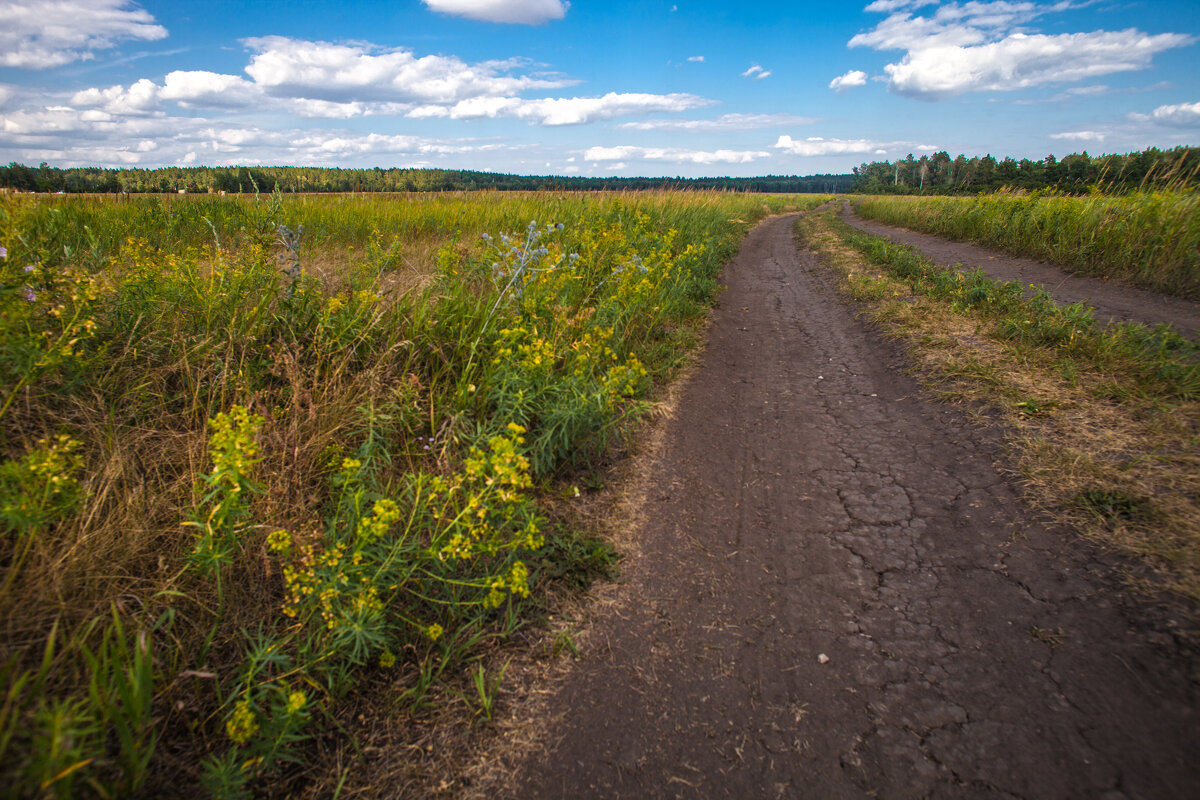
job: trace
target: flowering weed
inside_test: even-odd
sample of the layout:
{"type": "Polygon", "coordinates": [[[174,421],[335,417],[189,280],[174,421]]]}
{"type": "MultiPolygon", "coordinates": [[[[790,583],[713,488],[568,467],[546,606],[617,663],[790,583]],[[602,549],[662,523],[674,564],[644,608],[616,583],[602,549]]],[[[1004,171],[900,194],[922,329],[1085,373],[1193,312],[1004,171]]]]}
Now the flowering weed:
{"type": "MultiPolygon", "coordinates": [[[[216,797],[245,796],[267,785],[290,792],[310,737],[336,719],[343,696],[374,670],[391,670],[401,699],[415,707],[431,700],[436,682],[474,660],[482,644],[518,626],[552,581],[578,582],[611,561],[611,554],[547,522],[542,500],[552,477],[593,461],[644,407],[644,395],[679,362],[715,289],[716,271],[765,204],[761,197],[716,194],[431,196],[406,200],[349,198],[0,199],[0,524],[4,525],[0,617],[9,621],[0,672],[0,782],[32,795],[111,796],[190,793],[180,751],[201,762],[200,781],[216,797]],[[420,280],[395,280],[413,267],[420,280]]],[[[477,708],[492,714],[499,679],[481,674],[477,708]]]]}

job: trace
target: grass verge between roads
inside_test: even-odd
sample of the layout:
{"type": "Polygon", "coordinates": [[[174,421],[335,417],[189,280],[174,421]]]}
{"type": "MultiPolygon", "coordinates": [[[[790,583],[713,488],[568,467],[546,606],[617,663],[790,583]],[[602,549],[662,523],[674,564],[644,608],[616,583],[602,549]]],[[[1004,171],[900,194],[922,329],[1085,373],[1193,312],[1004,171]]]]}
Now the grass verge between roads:
{"type": "Polygon", "coordinates": [[[1090,277],[1118,280],[1136,286],[1187,298],[1200,298],[1200,193],[1193,191],[1156,191],[1117,196],[1098,194],[1081,197],[1050,196],[1039,193],[1001,192],[973,197],[866,197],[856,203],[856,211],[865,218],[963,241],[971,241],[1019,255],[1045,260],[1090,277]]]}
{"type": "Polygon", "coordinates": [[[927,382],[947,400],[966,400],[1000,415],[1031,502],[1092,540],[1137,559],[1148,568],[1131,577],[1145,590],[1164,589],[1200,602],[1200,347],[1162,326],[1154,328],[1127,323],[1101,326],[1084,305],[1057,306],[1043,291],[1026,300],[1021,285],[992,281],[979,272],[964,273],[936,266],[909,247],[855,231],[830,212],[806,216],[797,225],[798,236],[817,249],[837,272],[843,290],[855,298],[888,333],[906,343],[927,382]]]}

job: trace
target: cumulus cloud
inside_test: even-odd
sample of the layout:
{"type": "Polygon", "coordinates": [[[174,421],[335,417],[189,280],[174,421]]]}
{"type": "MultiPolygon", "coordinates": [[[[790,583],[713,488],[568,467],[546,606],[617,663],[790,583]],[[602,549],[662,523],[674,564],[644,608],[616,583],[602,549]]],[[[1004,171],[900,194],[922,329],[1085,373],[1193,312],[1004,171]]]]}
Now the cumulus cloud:
{"type": "Polygon", "coordinates": [[[1010,91],[1039,85],[1083,80],[1097,76],[1147,68],[1157,53],[1195,42],[1190,35],[1169,33],[1152,35],[1134,29],[1049,35],[1029,32],[1026,26],[1041,16],[1086,4],[1066,0],[1050,5],[1006,1],[939,4],[882,0],[868,6],[866,10],[887,13],[887,17],[869,31],[853,36],[848,46],[907,51],[900,61],[885,66],[890,91],[927,100],[938,100],[971,91],[1010,91]],[[939,6],[930,14],[913,13],[930,4],[939,6]]]}
{"type": "Polygon", "coordinates": [[[109,164],[129,166],[196,163],[215,165],[266,163],[284,163],[341,166],[387,159],[413,165],[441,157],[454,158],[469,154],[503,151],[517,152],[521,147],[473,139],[452,139],[333,130],[290,129],[274,130],[234,124],[224,124],[201,118],[159,117],[115,117],[98,110],[79,110],[63,107],[51,107],[43,110],[18,112],[0,117],[0,133],[16,159],[34,163],[44,159],[63,166],[109,164]]]}
{"type": "Polygon", "coordinates": [[[758,64],[754,64],[742,73],[741,72],[741,77],[752,78],[756,80],[761,80],[770,76],[772,72],[768,70],[764,70],[764,68],[758,64]]]}
{"type": "Polygon", "coordinates": [[[1081,130],[1079,131],[1072,131],[1050,134],[1050,138],[1057,140],[1080,141],[1086,142],[1090,141],[1099,143],[1104,141],[1106,134],[1100,132],[1088,130],[1081,130]]]}
{"type": "Polygon", "coordinates": [[[190,105],[214,108],[245,108],[262,101],[262,93],[255,85],[241,77],[204,71],[174,71],[166,75],[159,96],[162,100],[174,101],[186,106],[190,105]]]}
{"type": "Polygon", "coordinates": [[[864,11],[886,13],[906,8],[912,9],[935,4],[932,0],[876,0],[865,7],[864,11]]]}
{"type": "Polygon", "coordinates": [[[156,22],[150,13],[125,0],[3,0],[0,4],[0,66],[28,69],[45,69],[92,57],[92,51],[106,49],[126,40],[157,40],[168,36],[167,30],[156,22]]]}
{"type": "Polygon", "coordinates": [[[760,151],[740,151],[721,149],[714,151],[706,151],[664,147],[647,147],[623,145],[610,147],[602,146],[591,147],[584,152],[583,159],[589,161],[614,161],[623,162],[627,159],[697,164],[701,165],[721,163],[728,164],[737,164],[748,163],[756,159],[769,157],[771,153],[760,151]]]}
{"type": "Polygon", "coordinates": [[[576,125],[611,119],[616,117],[660,112],[675,113],[709,105],[711,101],[695,95],[679,93],[664,95],[637,93],[609,93],[599,97],[583,97],[528,99],[509,97],[485,97],[468,99],[443,109],[425,107],[416,109],[409,115],[414,117],[445,116],[456,119],[511,117],[546,126],[576,125]]]}
{"type": "Polygon", "coordinates": [[[145,78],[128,87],[92,88],[74,94],[72,106],[100,110],[111,115],[163,114],[163,103],[227,111],[254,109],[286,112],[309,118],[341,119],[377,115],[459,119],[514,118],[545,126],[585,124],[625,116],[680,112],[712,104],[710,100],[691,94],[610,93],[595,97],[524,98],[519,92],[570,85],[576,81],[512,73],[526,62],[515,60],[468,64],[453,56],[416,56],[408,50],[375,51],[368,45],[340,45],[272,37],[247,41],[254,54],[246,70],[251,79],[204,71],[176,71],[168,74],[161,86],[145,78]]]}
{"type": "Polygon", "coordinates": [[[112,115],[133,115],[146,114],[157,110],[158,104],[159,87],[148,79],[140,79],[129,87],[115,86],[105,89],[90,88],[77,93],[70,99],[73,106],[98,109],[112,115]]]}
{"type": "Polygon", "coordinates": [[[870,153],[883,153],[892,148],[903,143],[886,143],[863,139],[850,140],[834,138],[811,137],[796,141],[790,135],[781,135],[773,147],[794,155],[813,156],[870,153]]]}
{"type": "Polygon", "coordinates": [[[127,87],[117,85],[105,89],[91,88],[77,92],[71,99],[71,105],[78,108],[100,109],[109,114],[117,116],[138,115],[162,113],[162,101],[172,101],[186,107],[193,106],[226,109],[240,109],[254,107],[268,107],[273,105],[257,86],[241,77],[204,71],[175,71],[168,74],[161,86],[144,78],[127,87]]]}
{"type": "Polygon", "coordinates": [[[536,89],[560,88],[577,82],[556,77],[509,74],[525,63],[518,60],[481,62],[469,64],[454,56],[431,55],[419,57],[405,48],[383,50],[369,46],[306,41],[273,36],[245,40],[244,44],[255,52],[245,70],[254,82],[272,94],[342,102],[349,100],[433,103],[445,104],[480,96],[506,96],[536,89]]]}
{"type": "Polygon", "coordinates": [[[570,3],[559,0],[423,0],[426,6],[436,12],[485,22],[537,25],[564,18],[570,3]]]}
{"type": "Polygon", "coordinates": [[[868,76],[866,72],[859,70],[851,70],[844,74],[833,79],[829,84],[829,88],[839,92],[843,91],[849,88],[861,86],[865,85],[868,76]]]}
{"type": "Polygon", "coordinates": [[[730,113],[713,119],[695,120],[661,119],[622,123],[615,127],[631,130],[723,131],[740,131],[811,124],[818,119],[787,114],[752,114],[730,113]]]}
{"type": "Polygon", "coordinates": [[[1200,127],[1200,102],[1158,106],[1149,115],[1141,114],[1131,114],[1130,118],[1137,122],[1152,122],[1175,127],[1200,127]]]}
{"type": "Polygon", "coordinates": [[[1075,81],[1113,73],[1147,68],[1155,53],[1189,43],[1190,37],[1178,34],[1150,35],[1131,29],[1126,31],[1047,35],[1013,34],[1000,41],[972,47],[938,47],[910,52],[898,63],[885,66],[890,88],[898,93],[928,99],[939,99],[975,90],[1009,91],[1050,83],[1075,81]]]}

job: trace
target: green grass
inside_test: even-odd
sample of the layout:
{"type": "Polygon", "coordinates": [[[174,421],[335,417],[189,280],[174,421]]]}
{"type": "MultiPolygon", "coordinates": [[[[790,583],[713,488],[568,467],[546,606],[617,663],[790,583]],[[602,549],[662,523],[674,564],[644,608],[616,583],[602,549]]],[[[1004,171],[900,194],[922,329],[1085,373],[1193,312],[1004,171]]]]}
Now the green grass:
{"type": "MultiPolygon", "coordinates": [[[[314,736],[336,730],[339,705],[365,677],[391,671],[406,705],[423,707],[440,679],[465,668],[479,649],[525,624],[551,587],[605,572],[613,556],[588,536],[546,523],[543,501],[561,478],[588,471],[641,414],[653,387],[670,376],[713,298],[717,273],[750,225],[771,211],[816,205],[821,199],[694,193],[595,195],[533,193],[301,198],[3,198],[0,202],[0,305],[0,587],[0,781],[18,796],[91,797],[207,792],[219,798],[292,791],[314,736]],[[278,226],[305,230],[294,253],[281,242],[278,226]]],[[[494,677],[479,674],[481,717],[490,715],[494,677]]]]}
{"type": "Polygon", "coordinates": [[[1186,298],[1200,298],[1200,195],[1193,191],[1158,191],[1119,196],[1096,194],[1080,198],[1005,192],[973,197],[867,197],[856,204],[857,211],[866,218],[960,240],[976,242],[1015,254],[1051,261],[1079,274],[1114,280],[1186,298]]]}

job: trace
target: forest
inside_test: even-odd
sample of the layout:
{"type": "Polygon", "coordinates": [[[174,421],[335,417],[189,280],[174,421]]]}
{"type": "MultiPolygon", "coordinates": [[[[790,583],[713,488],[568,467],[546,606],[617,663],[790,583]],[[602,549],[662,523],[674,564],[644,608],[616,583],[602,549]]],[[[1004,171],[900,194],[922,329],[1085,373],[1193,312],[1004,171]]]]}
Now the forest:
{"type": "Polygon", "coordinates": [[[345,169],[341,168],[263,166],[197,167],[167,167],[151,169],[57,168],[42,162],[37,168],[11,162],[7,167],[0,166],[0,186],[21,191],[77,193],[270,193],[276,188],[288,193],[404,192],[492,190],[511,191],[569,191],[673,189],[784,193],[830,193],[850,191],[853,175],[839,175],[685,178],[528,176],[461,170],[398,168],[345,169]]]}
{"type": "Polygon", "coordinates": [[[864,194],[973,194],[1001,189],[1048,190],[1066,194],[1088,193],[1094,187],[1102,191],[1118,193],[1146,188],[1195,188],[1200,170],[1200,147],[1177,147],[1167,150],[1152,148],[1132,153],[1091,156],[1086,152],[1064,156],[1061,160],[1051,154],[1039,160],[1004,158],[1000,161],[990,155],[968,158],[961,154],[953,158],[944,150],[917,158],[910,154],[904,160],[864,163],[853,169],[852,192],[864,194]]]}
{"type": "Polygon", "coordinates": [[[953,158],[945,151],[894,161],[865,162],[847,174],[740,177],[620,177],[532,176],[465,170],[375,167],[367,169],[282,166],[174,167],[124,169],[92,167],[58,168],[45,163],[32,167],[17,163],[0,166],[0,188],[48,193],[247,193],[280,191],[290,193],[411,192],[487,190],[531,191],[713,190],[762,193],[954,194],[975,194],[1004,188],[1083,195],[1094,189],[1118,193],[1145,188],[1194,188],[1200,173],[1200,147],[1178,147],[1165,150],[1155,148],[1124,154],[1089,155],[1086,151],[1058,158],[1052,154],[1039,159],[959,155],[953,158]]]}

